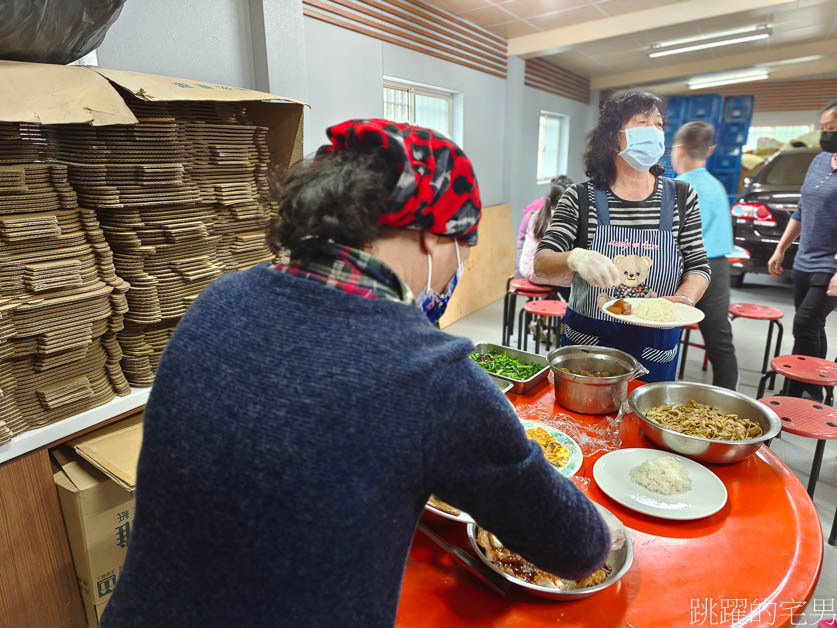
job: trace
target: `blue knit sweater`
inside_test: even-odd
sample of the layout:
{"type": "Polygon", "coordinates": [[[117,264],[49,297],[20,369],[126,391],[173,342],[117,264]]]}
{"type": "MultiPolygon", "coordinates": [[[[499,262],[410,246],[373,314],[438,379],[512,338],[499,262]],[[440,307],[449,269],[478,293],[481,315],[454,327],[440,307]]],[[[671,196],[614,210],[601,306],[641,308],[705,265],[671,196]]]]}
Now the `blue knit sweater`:
{"type": "Polygon", "coordinates": [[[610,543],[607,529],[587,499],[547,463],[538,446],[527,439],[510,403],[468,354],[472,343],[436,330],[417,308],[395,302],[366,299],[261,266],[218,279],[205,290],[183,318],[164,353],[145,415],[144,440],[138,468],[137,513],[126,562],[101,623],[104,628],[191,626],[391,626],[394,622],[404,565],[416,524],[430,492],[466,510],[507,544],[556,575],[579,578],[601,566],[610,543]]]}

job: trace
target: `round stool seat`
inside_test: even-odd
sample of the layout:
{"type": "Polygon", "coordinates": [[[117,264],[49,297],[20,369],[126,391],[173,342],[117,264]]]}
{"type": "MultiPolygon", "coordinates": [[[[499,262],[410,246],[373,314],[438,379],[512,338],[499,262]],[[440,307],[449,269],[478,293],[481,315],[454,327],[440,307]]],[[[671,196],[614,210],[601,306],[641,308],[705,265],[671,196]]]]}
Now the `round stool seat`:
{"type": "Polygon", "coordinates": [[[524,306],[525,311],[534,315],[552,317],[563,317],[566,312],[568,304],[564,301],[554,300],[540,300],[527,302],[524,306]]]}
{"type": "Polygon", "coordinates": [[[552,286],[542,285],[536,284],[522,278],[520,279],[515,279],[510,282],[510,289],[517,291],[535,292],[540,294],[553,292],[556,289],[552,286]]]}
{"type": "Polygon", "coordinates": [[[691,324],[685,325],[683,327],[684,329],[693,330],[699,330],[699,326],[696,322],[691,324]]]}
{"type": "Polygon", "coordinates": [[[512,289],[511,293],[515,295],[530,298],[542,298],[547,296],[551,296],[551,292],[533,291],[512,289]]]}
{"type": "Polygon", "coordinates": [[[729,312],[732,316],[758,320],[778,320],[783,318],[784,314],[782,311],[772,307],[757,304],[741,303],[736,303],[729,306],[729,312]]]}
{"type": "Polygon", "coordinates": [[[794,397],[780,396],[771,396],[759,401],[773,410],[780,417],[783,430],[793,434],[818,440],[837,439],[837,410],[824,404],[811,400],[794,397]]]}
{"type": "Polygon", "coordinates": [[[770,368],[778,374],[793,380],[809,384],[827,386],[837,386],[837,364],[824,359],[802,355],[783,355],[772,359],[770,368]]]}

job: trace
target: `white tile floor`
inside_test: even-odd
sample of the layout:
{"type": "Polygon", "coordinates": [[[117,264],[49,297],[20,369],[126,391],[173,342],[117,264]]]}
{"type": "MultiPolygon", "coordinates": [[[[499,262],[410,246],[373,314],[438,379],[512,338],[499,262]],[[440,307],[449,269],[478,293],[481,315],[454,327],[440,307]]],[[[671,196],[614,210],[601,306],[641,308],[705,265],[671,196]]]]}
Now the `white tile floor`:
{"type": "MultiPolygon", "coordinates": [[[[742,288],[732,290],[731,302],[759,303],[781,309],[785,314],[782,353],[790,353],[793,342],[791,330],[794,310],[791,284],[763,275],[748,275],[742,288]]],[[[751,396],[756,395],[768,323],[740,320],[733,322],[734,341],[740,369],[740,391],[751,396]]],[[[822,610],[827,609],[827,617],[837,611],[837,547],[825,545],[822,573],[811,602],[807,606],[805,616],[797,619],[797,625],[815,626],[822,617],[822,610]],[[816,610],[813,600],[818,600],[816,610]]],[[[827,441],[821,470],[815,493],[814,503],[820,517],[824,538],[828,537],[837,504],[837,440],[827,441]]],[[[476,342],[482,341],[500,344],[501,338],[502,299],[487,306],[445,329],[446,332],[467,337],[476,342]]],[[[803,486],[807,484],[816,441],[784,433],[781,439],[773,440],[772,448],[796,474],[803,486]]],[[[699,382],[711,383],[711,365],[706,373],[701,371],[703,351],[692,347],[687,355],[686,379],[699,382]]],[[[829,356],[837,354],[837,312],[828,319],[826,327],[829,343],[829,356]]],[[[693,333],[693,340],[700,342],[700,333],[693,333]]],[[[530,337],[529,351],[535,349],[530,337]]],[[[540,352],[546,353],[543,344],[540,352]]],[[[511,343],[516,347],[516,338],[511,343]]]]}

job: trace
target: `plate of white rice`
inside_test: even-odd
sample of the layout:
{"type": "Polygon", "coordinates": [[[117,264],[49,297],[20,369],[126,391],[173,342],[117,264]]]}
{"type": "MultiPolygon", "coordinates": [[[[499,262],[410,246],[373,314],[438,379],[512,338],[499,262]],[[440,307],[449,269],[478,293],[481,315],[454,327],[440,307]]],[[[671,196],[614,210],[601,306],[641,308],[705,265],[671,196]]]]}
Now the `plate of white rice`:
{"type": "Polygon", "coordinates": [[[602,305],[602,311],[607,315],[621,322],[642,326],[660,328],[667,328],[680,327],[697,323],[703,320],[704,314],[701,310],[683,303],[674,303],[662,298],[624,298],[631,306],[631,314],[615,314],[606,309],[612,306],[619,299],[611,299],[602,305]]]}
{"type": "Polygon", "coordinates": [[[600,490],[613,500],[633,510],[656,517],[673,520],[692,520],[710,516],[721,510],[727,502],[727,491],[723,482],[711,471],[697,462],[679,455],[654,449],[632,448],[611,452],[599,458],[593,469],[593,477],[600,490]]]}

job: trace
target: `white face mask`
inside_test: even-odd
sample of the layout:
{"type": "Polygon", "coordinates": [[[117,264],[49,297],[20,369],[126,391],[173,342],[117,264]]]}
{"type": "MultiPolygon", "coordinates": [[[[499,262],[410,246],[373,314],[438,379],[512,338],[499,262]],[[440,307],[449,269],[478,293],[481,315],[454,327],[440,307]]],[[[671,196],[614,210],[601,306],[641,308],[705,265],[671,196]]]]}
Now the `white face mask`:
{"type": "Polygon", "coordinates": [[[449,282],[447,286],[444,294],[437,293],[431,286],[432,268],[432,258],[429,253],[427,254],[428,262],[428,277],[426,286],[419,295],[417,299],[417,305],[427,316],[431,323],[435,323],[441,318],[464,270],[464,265],[461,261],[458,240],[454,240],[456,248],[457,264],[456,272],[449,282]]]}

